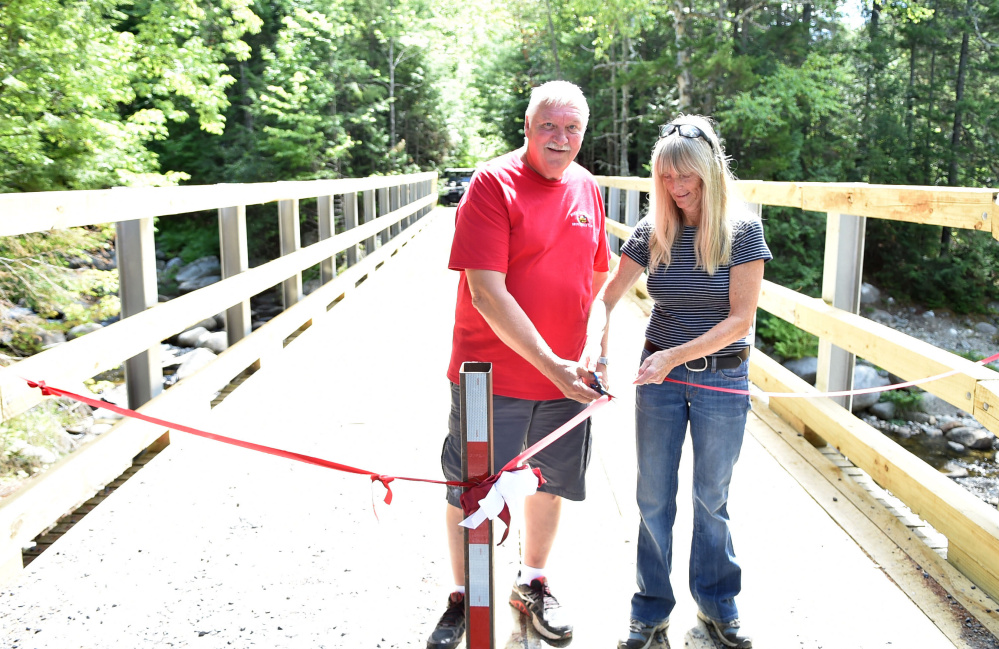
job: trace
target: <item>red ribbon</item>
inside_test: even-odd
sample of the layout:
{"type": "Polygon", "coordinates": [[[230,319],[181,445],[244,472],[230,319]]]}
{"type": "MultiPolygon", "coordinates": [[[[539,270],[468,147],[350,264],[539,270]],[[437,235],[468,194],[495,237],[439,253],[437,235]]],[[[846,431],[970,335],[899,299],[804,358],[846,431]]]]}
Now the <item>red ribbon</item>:
{"type": "Polygon", "coordinates": [[[44,381],[34,381],[25,379],[30,387],[41,388],[43,396],[64,396],[87,404],[97,408],[104,408],[125,416],[141,420],[171,429],[239,447],[348,473],[370,476],[371,481],[381,483],[387,491],[384,502],[391,505],[393,496],[390,483],[395,480],[440,484],[452,486],[471,487],[475,486],[475,482],[447,481],[386,475],[307,455],[258,444],[208,432],[154,417],[107,402],[66,391],[46,385],[44,381]]]}
{"type": "MultiPolygon", "coordinates": [[[[770,398],[811,398],[849,396],[875,393],[910,387],[938,380],[961,373],[963,371],[959,369],[920,379],[885,386],[841,391],[819,392],[770,393],[764,392],[758,395],[770,398]]],[[[662,381],[682,385],[690,386],[718,392],[742,395],[753,395],[747,390],[710,386],[676,380],[667,377],[662,381]]],[[[975,364],[982,365],[999,359],[999,352],[989,357],[975,362],[975,364]]]]}
{"type": "MultiPolygon", "coordinates": [[[[510,470],[505,466],[501,471],[493,475],[464,491],[460,498],[463,511],[466,518],[479,509],[479,503],[493,487],[502,472],[510,470]]],[[[500,546],[507,537],[509,532],[511,516],[509,507],[506,503],[498,517],[504,523],[506,527],[499,543],[500,546]]],[[[531,468],[532,472],[536,475],[539,487],[546,483],[539,468],[531,468]]],[[[556,431],[549,435],[554,435],[556,431]]]]}

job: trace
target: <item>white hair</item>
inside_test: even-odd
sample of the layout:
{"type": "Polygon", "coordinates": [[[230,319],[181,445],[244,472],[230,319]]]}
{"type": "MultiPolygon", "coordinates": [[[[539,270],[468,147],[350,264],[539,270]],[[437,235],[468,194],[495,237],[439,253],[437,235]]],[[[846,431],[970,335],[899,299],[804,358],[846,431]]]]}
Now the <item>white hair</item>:
{"type": "Polygon", "coordinates": [[[587,101],[580,87],[568,81],[556,80],[547,82],[539,86],[532,88],[530,99],[525,115],[527,120],[531,120],[541,106],[556,107],[568,106],[576,109],[582,117],[582,125],[585,129],[588,122],[589,112],[587,101]]]}

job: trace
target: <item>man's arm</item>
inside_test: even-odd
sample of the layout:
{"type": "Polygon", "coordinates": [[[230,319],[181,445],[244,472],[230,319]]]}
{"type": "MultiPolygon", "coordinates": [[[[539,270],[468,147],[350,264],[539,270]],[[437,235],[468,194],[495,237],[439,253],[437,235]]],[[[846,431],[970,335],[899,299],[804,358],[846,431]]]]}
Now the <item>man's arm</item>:
{"type": "Polygon", "coordinates": [[[507,289],[503,272],[466,268],[465,272],[473,304],[502,342],[528,361],[559,388],[566,397],[584,403],[589,403],[601,395],[587,386],[589,374],[574,361],[568,361],[556,356],[541,336],[520,305],[507,289]]]}

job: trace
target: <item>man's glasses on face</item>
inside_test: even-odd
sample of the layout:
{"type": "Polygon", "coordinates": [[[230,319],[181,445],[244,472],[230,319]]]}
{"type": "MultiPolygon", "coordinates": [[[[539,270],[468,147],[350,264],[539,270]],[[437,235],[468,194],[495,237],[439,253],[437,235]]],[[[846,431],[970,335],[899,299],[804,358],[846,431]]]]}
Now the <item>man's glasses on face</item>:
{"type": "Polygon", "coordinates": [[[704,132],[697,126],[689,124],[676,124],[672,122],[659,126],[659,138],[664,138],[676,133],[685,138],[694,139],[700,138],[709,144],[709,146],[714,152],[714,145],[704,132]]]}

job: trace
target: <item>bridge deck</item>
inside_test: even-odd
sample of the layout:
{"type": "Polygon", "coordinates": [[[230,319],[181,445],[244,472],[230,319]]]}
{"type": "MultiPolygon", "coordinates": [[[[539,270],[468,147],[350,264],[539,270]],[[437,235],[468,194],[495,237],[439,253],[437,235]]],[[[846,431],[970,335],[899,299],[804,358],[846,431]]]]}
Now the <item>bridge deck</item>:
{"type": "MultiPolygon", "coordinates": [[[[30,565],[22,579],[0,593],[0,645],[15,647],[423,647],[450,585],[443,530],[443,487],[396,481],[392,506],[378,505],[378,520],[372,513],[372,487],[368,480],[175,433],[172,444],[30,565]]],[[[210,412],[176,412],[175,419],[217,432],[394,475],[437,477],[448,399],[445,374],[457,275],[445,269],[453,217],[441,209],[418,237],[335,308],[334,317],[305,331],[287,347],[279,365],[257,373],[210,412]]],[[[741,616],[761,647],[859,648],[955,646],[838,523],[798,482],[777,460],[781,435],[764,407],[752,416],[730,503],[736,546],[745,571],[741,616]]],[[[550,570],[554,589],[576,616],[576,647],[612,647],[627,623],[629,598],[634,587],[634,554],[638,515],[634,501],[633,392],[628,384],[628,359],[639,357],[644,317],[628,303],[617,312],[612,344],[617,402],[597,415],[588,501],[568,504],[550,570]]],[[[685,586],[690,531],[689,452],[682,467],[674,578],[679,601],[669,634],[674,647],[709,647],[685,586]]],[[[518,558],[519,532],[515,527],[496,560],[498,647],[544,646],[518,623],[504,603],[518,558]]]]}

